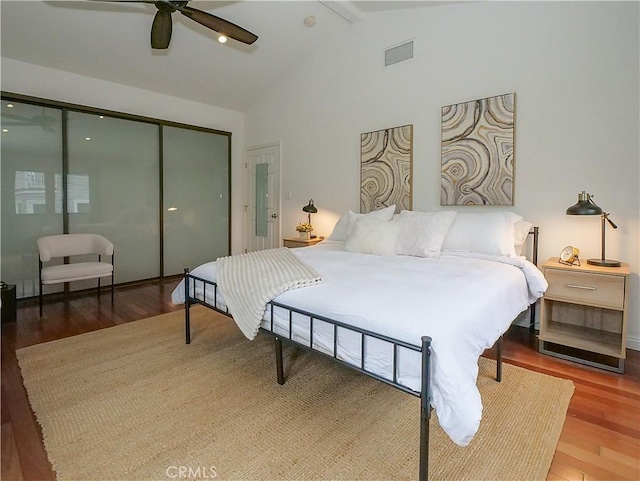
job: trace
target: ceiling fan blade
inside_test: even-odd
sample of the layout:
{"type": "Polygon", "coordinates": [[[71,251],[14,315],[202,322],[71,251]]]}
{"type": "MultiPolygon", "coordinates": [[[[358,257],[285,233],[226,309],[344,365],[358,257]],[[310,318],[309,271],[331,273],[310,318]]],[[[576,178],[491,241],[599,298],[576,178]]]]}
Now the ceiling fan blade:
{"type": "Polygon", "coordinates": [[[151,31],[151,47],[154,49],[167,49],[171,40],[172,30],[172,24],[171,13],[162,10],[158,10],[154,18],[151,31]]]}
{"type": "Polygon", "coordinates": [[[202,25],[221,34],[246,44],[253,44],[258,38],[256,35],[243,28],[228,21],[208,13],[186,6],[178,6],[177,9],[182,14],[202,25]]]}
{"type": "Polygon", "coordinates": [[[6,117],[6,118],[20,121],[24,122],[28,122],[31,121],[31,118],[26,117],[18,115],[5,112],[2,112],[2,117],[6,117]]]}

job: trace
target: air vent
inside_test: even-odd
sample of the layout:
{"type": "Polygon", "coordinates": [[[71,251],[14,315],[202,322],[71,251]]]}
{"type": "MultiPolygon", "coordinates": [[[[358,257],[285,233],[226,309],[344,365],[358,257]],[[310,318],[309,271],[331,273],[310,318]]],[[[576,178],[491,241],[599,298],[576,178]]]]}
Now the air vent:
{"type": "Polygon", "coordinates": [[[414,59],[414,44],[413,40],[411,40],[388,48],[384,50],[384,68],[389,67],[393,65],[410,60],[414,59]]]}

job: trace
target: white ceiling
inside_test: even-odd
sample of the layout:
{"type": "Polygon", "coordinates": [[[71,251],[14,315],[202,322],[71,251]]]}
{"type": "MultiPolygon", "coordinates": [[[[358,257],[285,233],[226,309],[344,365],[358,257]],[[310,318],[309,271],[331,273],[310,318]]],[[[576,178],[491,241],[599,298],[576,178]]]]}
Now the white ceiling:
{"type": "Polygon", "coordinates": [[[388,10],[434,6],[452,2],[432,1],[283,1],[220,1],[192,0],[189,6],[218,16],[237,24],[258,35],[257,43],[250,46],[231,40],[223,45],[217,42],[217,34],[176,12],[173,16],[173,34],[169,50],[152,50],[150,46],[150,31],[156,8],[152,4],[87,1],[21,1],[1,0],[0,5],[1,27],[1,53],[3,57],[71,72],[239,111],[245,110],[275,82],[320,45],[323,39],[351,28],[352,22],[365,21],[368,15],[376,15],[388,10]],[[309,16],[316,16],[316,25],[310,28],[305,26],[304,19],[309,16]]]}

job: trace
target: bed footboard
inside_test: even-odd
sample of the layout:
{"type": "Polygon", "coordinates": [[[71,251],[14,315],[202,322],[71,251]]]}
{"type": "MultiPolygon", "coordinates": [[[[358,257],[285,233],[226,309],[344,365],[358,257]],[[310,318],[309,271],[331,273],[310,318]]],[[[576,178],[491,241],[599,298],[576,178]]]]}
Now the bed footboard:
{"type": "MultiPolygon", "coordinates": [[[[313,351],[346,366],[420,398],[420,452],[419,481],[428,481],[429,453],[429,423],[431,415],[431,338],[427,336],[422,337],[420,347],[369,331],[351,326],[328,318],[271,301],[268,305],[270,310],[270,329],[260,328],[261,331],[273,336],[276,361],[276,377],[278,384],[282,385],[286,381],[284,369],[282,345],[283,341],[305,349],[313,351]],[[366,349],[366,341],[369,337],[392,344],[393,348],[392,374],[391,380],[368,370],[365,365],[366,349]],[[407,349],[421,353],[420,391],[416,391],[398,382],[398,349],[407,349]],[[339,358],[337,342],[339,328],[358,334],[360,338],[361,353],[359,366],[339,358]],[[328,353],[314,348],[314,321],[322,321],[332,326],[334,343],[332,352],[328,353]],[[308,345],[293,338],[292,322],[294,313],[308,317],[310,322],[308,345]],[[274,311],[275,307],[289,312],[289,324],[288,335],[274,331],[274,311]]],[[[230,317],[228,309],[218,308],[218,294],[216,282],[192,275],[186,268],[184,274],[185,300],[185,340],[188,345],[191,341],[190,318],[190,309],[193,304],[200,304],[230,317]],[[197,285],[201,288],[198,295],[197,285]]],[[[500,382],[502,377],[502,335],[496,343],[496,381],[500,382]]],[[[535,226],[529,234],[533,236],[532,247],[532,263],[537,264],[539,228],[535,226]]],[[[530,306],[530,326],[533,331],[535,320],[535,303],[530,306]]]]}
{"type": "MultiPolygon", "coordinates": [[[[352,326],[318,315],[271,301],[268,305],[270,312],[270,330],[260,327],[261,331],[273,337],[276,362],[276,377],[278,384],[283,385],[286,381],[283,358],[283,341],[314,352],[410,394],[420,398],[420,454],[419,481],[428,481],[429,447],[429,424],[431,416],[431,349],[432,337],[422,336],[420,346],[415,345],[352,326]],[[391,344],[393,348],[392,379],[388,379],[366,369],[365,364],[367,338],[377,339],[391,344]],[[416,391],[398,382],[398,351],[402,348],[421,353],[421,391],[416,391]],[[361,355],[360,366],[349,363],[338,357],[337,340],[338,328],[357,333],[360,337],[361,355]],[[313,349],[314,321],[323,321],[333,326],[334,334],[334,344],[332,354],[313,349]],[[291,337],[294,312],[310,319],[309,345],[297,341],[291,337]],[[289,312],[289,336],[274,332],[274,308],[281,308],[289,312]]],[[[185,344],[191,343],[190,309],[193,304],[200,304],[232,318],[229,310],[218,308],[218,288],[215,282],[193,275],[185,268],[184,273],[185,299],[185,344]],[[196,286],[201,287],[198,295],[196,286]]],[[[496,381],[500,382],[502,377],[502,335],[496,343],[496,381]]]]}
{"type": "MultiPolygon", "coordinates": [[[[369,331],[351,326],[334,320],[297,309],[272,301],[269,305],[271,330],[260,327],[260,330],[274,338],[276,365],[276,377],[278,384],[283,385],[286,380],[284,371],[283,352],[283,341],[321,355],[352,369],[358,371],[421,399],[420,416],[420,454],[419,481],[428,481],[429,441],[429,423],[431,416],[431,338],[427,336],[422,337],[420,346],[411,344],[369,331]],[[369,370],[365,366],[367,338],[377,339],[389,343],[393,346],[392,378],[388,379],[369,370]],[[398,382],[398,361],[399,349],[406,349],[421,353],[421,390],[416,391],[398,382]],[[361,357],[359,365],[355,365],[340,359],[338,355],[337,335],[340,328],[360,335],[361,357]],[[317,320],[332,325],[334,336],[333,350],[330,354],[313,348],[314,324],[317,320]],[[310,318],[309,345],[304,344],[292,338],[292,325],[294,313],[310,318]],[[276,308],[284,309],[289,312],[289,336],[274,332],[274,312],[276,308]]],[[[213,282],[190,274],[188,269],[185,269],[184,281],[185,289],[185,344],[191,343],[190,309],[193,304],[200,304],[230,317],[229,310],[218,308],[218,300],[217,285],[213,282]],[[200,289],[201,296],[196,294],[196,284],[200,289]],[[211,300],[207,301],[207,292],[211,300]]]]}
{"type": "MultiPolygon", "coordinates": [[[[410,394],[420,398],[420,454],[419,481],[428,481],[429,447],[429,424],[431,416],[431,336],[422,336],[420,346],[414,345],[308,312],[272,301],[267,305],[270,311],[270,330],[260,327],[261,331],[273,337],[276,363],[276,379],[279,385],[283,385],[286,381],[283,358],[283,341],[314,352],[410,394]],[[370,371],[365,368],[366,347],[366,338],[372,338],[390,343],[393,347],[392,379],[388,379],[370,371]],[[400,347],[421,353],[421,388],[418,392],[398,382],[398,351],[400,347]],[[338,357],[337,340],[338,329],[344,329],[359,334],[361,341],[361,361],[359,366],[346,362],[338,357]],[[313,348],[314,320],[332,324],[334,332],[334,346],[331,355],[313,348]],[[310,321],[309,346],[295,340],[291,336],[294,313],[309,317],[310,321]],[[274,308],[286,309],[289,313],[289,336],[274,332],[274,308]]],[[[200,304],[232,318],[229,310],[218,308],[218,288],[215,282],[190,274],[189,269],[184,269],[185,300],[185,344],[191,343],[190,309],[193,304],[200,304]],[[196,294],[196,286],[200,282],[202,298],[196,294]],[[212,301],[207,301],[207,292],[212,301]]],[[[502,335],[496,343],[496,381],[500,382],[502,377],[502,335]]]]}

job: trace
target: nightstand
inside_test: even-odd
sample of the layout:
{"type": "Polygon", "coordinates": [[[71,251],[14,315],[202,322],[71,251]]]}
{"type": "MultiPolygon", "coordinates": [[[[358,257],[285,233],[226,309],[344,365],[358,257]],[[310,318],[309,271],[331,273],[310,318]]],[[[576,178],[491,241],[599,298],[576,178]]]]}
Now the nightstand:
{"type": "Polygon", "coordinates": [[[291,248],[306,247],[315,245],[324,240],[324,237],[317,237],[315,238],[306,239],[296,238],[283,238],[283,246],[286,247],[291,248]]]}
{"type": "Polygon", "coordinates": [[[624,360],[626,356],[626,344],[628,289],[630,270],[628,264],[624,263],[619,267],[603,267],[591,265],[570,266],[560,263],[557,258],[551,258],[542,265],[542,271],[549,284],[541,303],[539,342],[539,350],[543,353],[620,373],[624,372],[624,360]]]}

